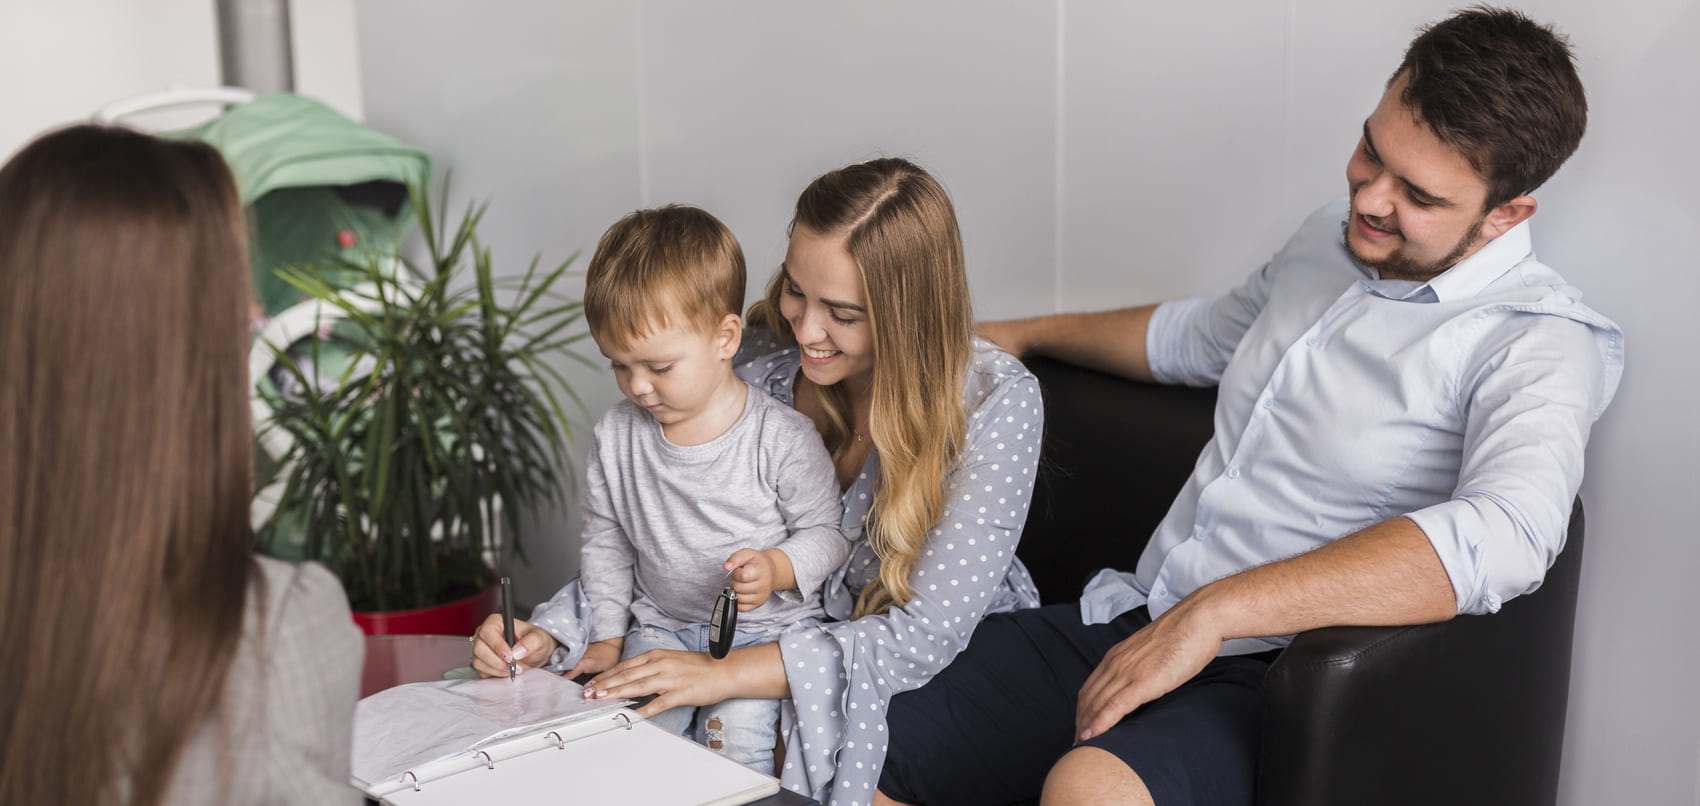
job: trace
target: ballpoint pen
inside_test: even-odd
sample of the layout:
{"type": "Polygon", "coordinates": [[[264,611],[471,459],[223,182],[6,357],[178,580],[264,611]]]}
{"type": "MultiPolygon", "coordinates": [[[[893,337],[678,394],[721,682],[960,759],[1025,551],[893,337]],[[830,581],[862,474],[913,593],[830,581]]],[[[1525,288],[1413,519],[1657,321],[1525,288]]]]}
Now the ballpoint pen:
{"type": "Polygon", "coordinates": [[[517,662],[511,659],[516,638],[514,626],[513,607],[510,579],[503,576],[500,580],[500,589],[504,631],[504,639],[510,649],[510,659],[508,663],[508,668],[510,679],[514,679],[517,675],[518,669],[517,662]]]}

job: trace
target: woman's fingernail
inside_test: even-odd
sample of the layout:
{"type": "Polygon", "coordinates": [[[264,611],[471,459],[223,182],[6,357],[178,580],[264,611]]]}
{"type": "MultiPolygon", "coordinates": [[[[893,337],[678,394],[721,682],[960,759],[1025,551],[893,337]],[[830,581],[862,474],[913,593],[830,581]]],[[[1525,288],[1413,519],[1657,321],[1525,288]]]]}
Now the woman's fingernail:
{"type": "Polygon", "coordinates": [[[528,648],[522,645],[513,650],[512,655],[515,660],[522,659],[528,655],[528,648]]]}

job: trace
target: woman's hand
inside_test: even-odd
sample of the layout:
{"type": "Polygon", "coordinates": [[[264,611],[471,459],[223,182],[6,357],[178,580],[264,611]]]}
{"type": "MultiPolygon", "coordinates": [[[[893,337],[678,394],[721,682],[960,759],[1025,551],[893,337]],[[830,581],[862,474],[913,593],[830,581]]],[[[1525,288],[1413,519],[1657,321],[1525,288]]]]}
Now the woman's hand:
{"type": "Polygon", "coordinates": [[[653,650],[619,663],[586,684],[583,695],[588,698],[635,698],[653,694],[659,695],[637,711],[647,718],[679,706],[699,706],[715,704],[736,696],[733,664],[712,659],[705,653],[673,650],[653,650]]]}
{"type": "Polygon", "coordinates": [[[575,666],[564,675],[569,679],[573,679],[582,674],[597,674],[609,669],[618,663],[623,644],[623,637],[617,637],[591,643],[587,647],[583,656],[575,666]]]}
{"type": "Polygon", "coordinates": [[[556,640],[544,630],[524,620],[514,619],[516,645],[510,648],[503,637],[503,621],[500,614],[490,614],[472,637],[472,667],[483,677],[507,677],[510,659],[518,664],[521,670],[538,667],[546,663],[557,646],[556,640]]]}

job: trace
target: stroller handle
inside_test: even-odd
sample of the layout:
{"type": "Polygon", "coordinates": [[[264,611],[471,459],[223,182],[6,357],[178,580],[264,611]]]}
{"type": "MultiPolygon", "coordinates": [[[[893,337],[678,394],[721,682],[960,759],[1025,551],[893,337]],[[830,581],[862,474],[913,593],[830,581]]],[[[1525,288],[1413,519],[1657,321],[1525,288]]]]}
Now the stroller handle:
{"type": "Polygon", "coordinates": [[[112,124],[129,115],[160,110],[209,104],[234,105],[252,102],[256,97],[255,93],[245,89],[233,87],[189,88],[176,87],[162,91],[124,98],[104,105],[91,116],[95,123],[112,124]]]}

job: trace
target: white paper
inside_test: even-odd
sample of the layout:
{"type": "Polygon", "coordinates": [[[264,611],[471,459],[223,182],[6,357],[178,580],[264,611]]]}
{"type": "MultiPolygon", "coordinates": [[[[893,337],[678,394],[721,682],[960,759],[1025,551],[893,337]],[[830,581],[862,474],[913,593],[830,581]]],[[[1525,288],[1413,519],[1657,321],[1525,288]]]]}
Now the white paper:
{"type": "Polygon", "coordinates": [[[532,669],[514,679],[492,678],[416,683],[394,687],[358,701],[355,714],[352,763],[352,775],[364,786],[392,779],[434,761],[458,755],[516,735],[543,731],[550,727],[613,712],[630,703],[626,700],[584,700],[580,686],[559,675],[532,669]]]}

